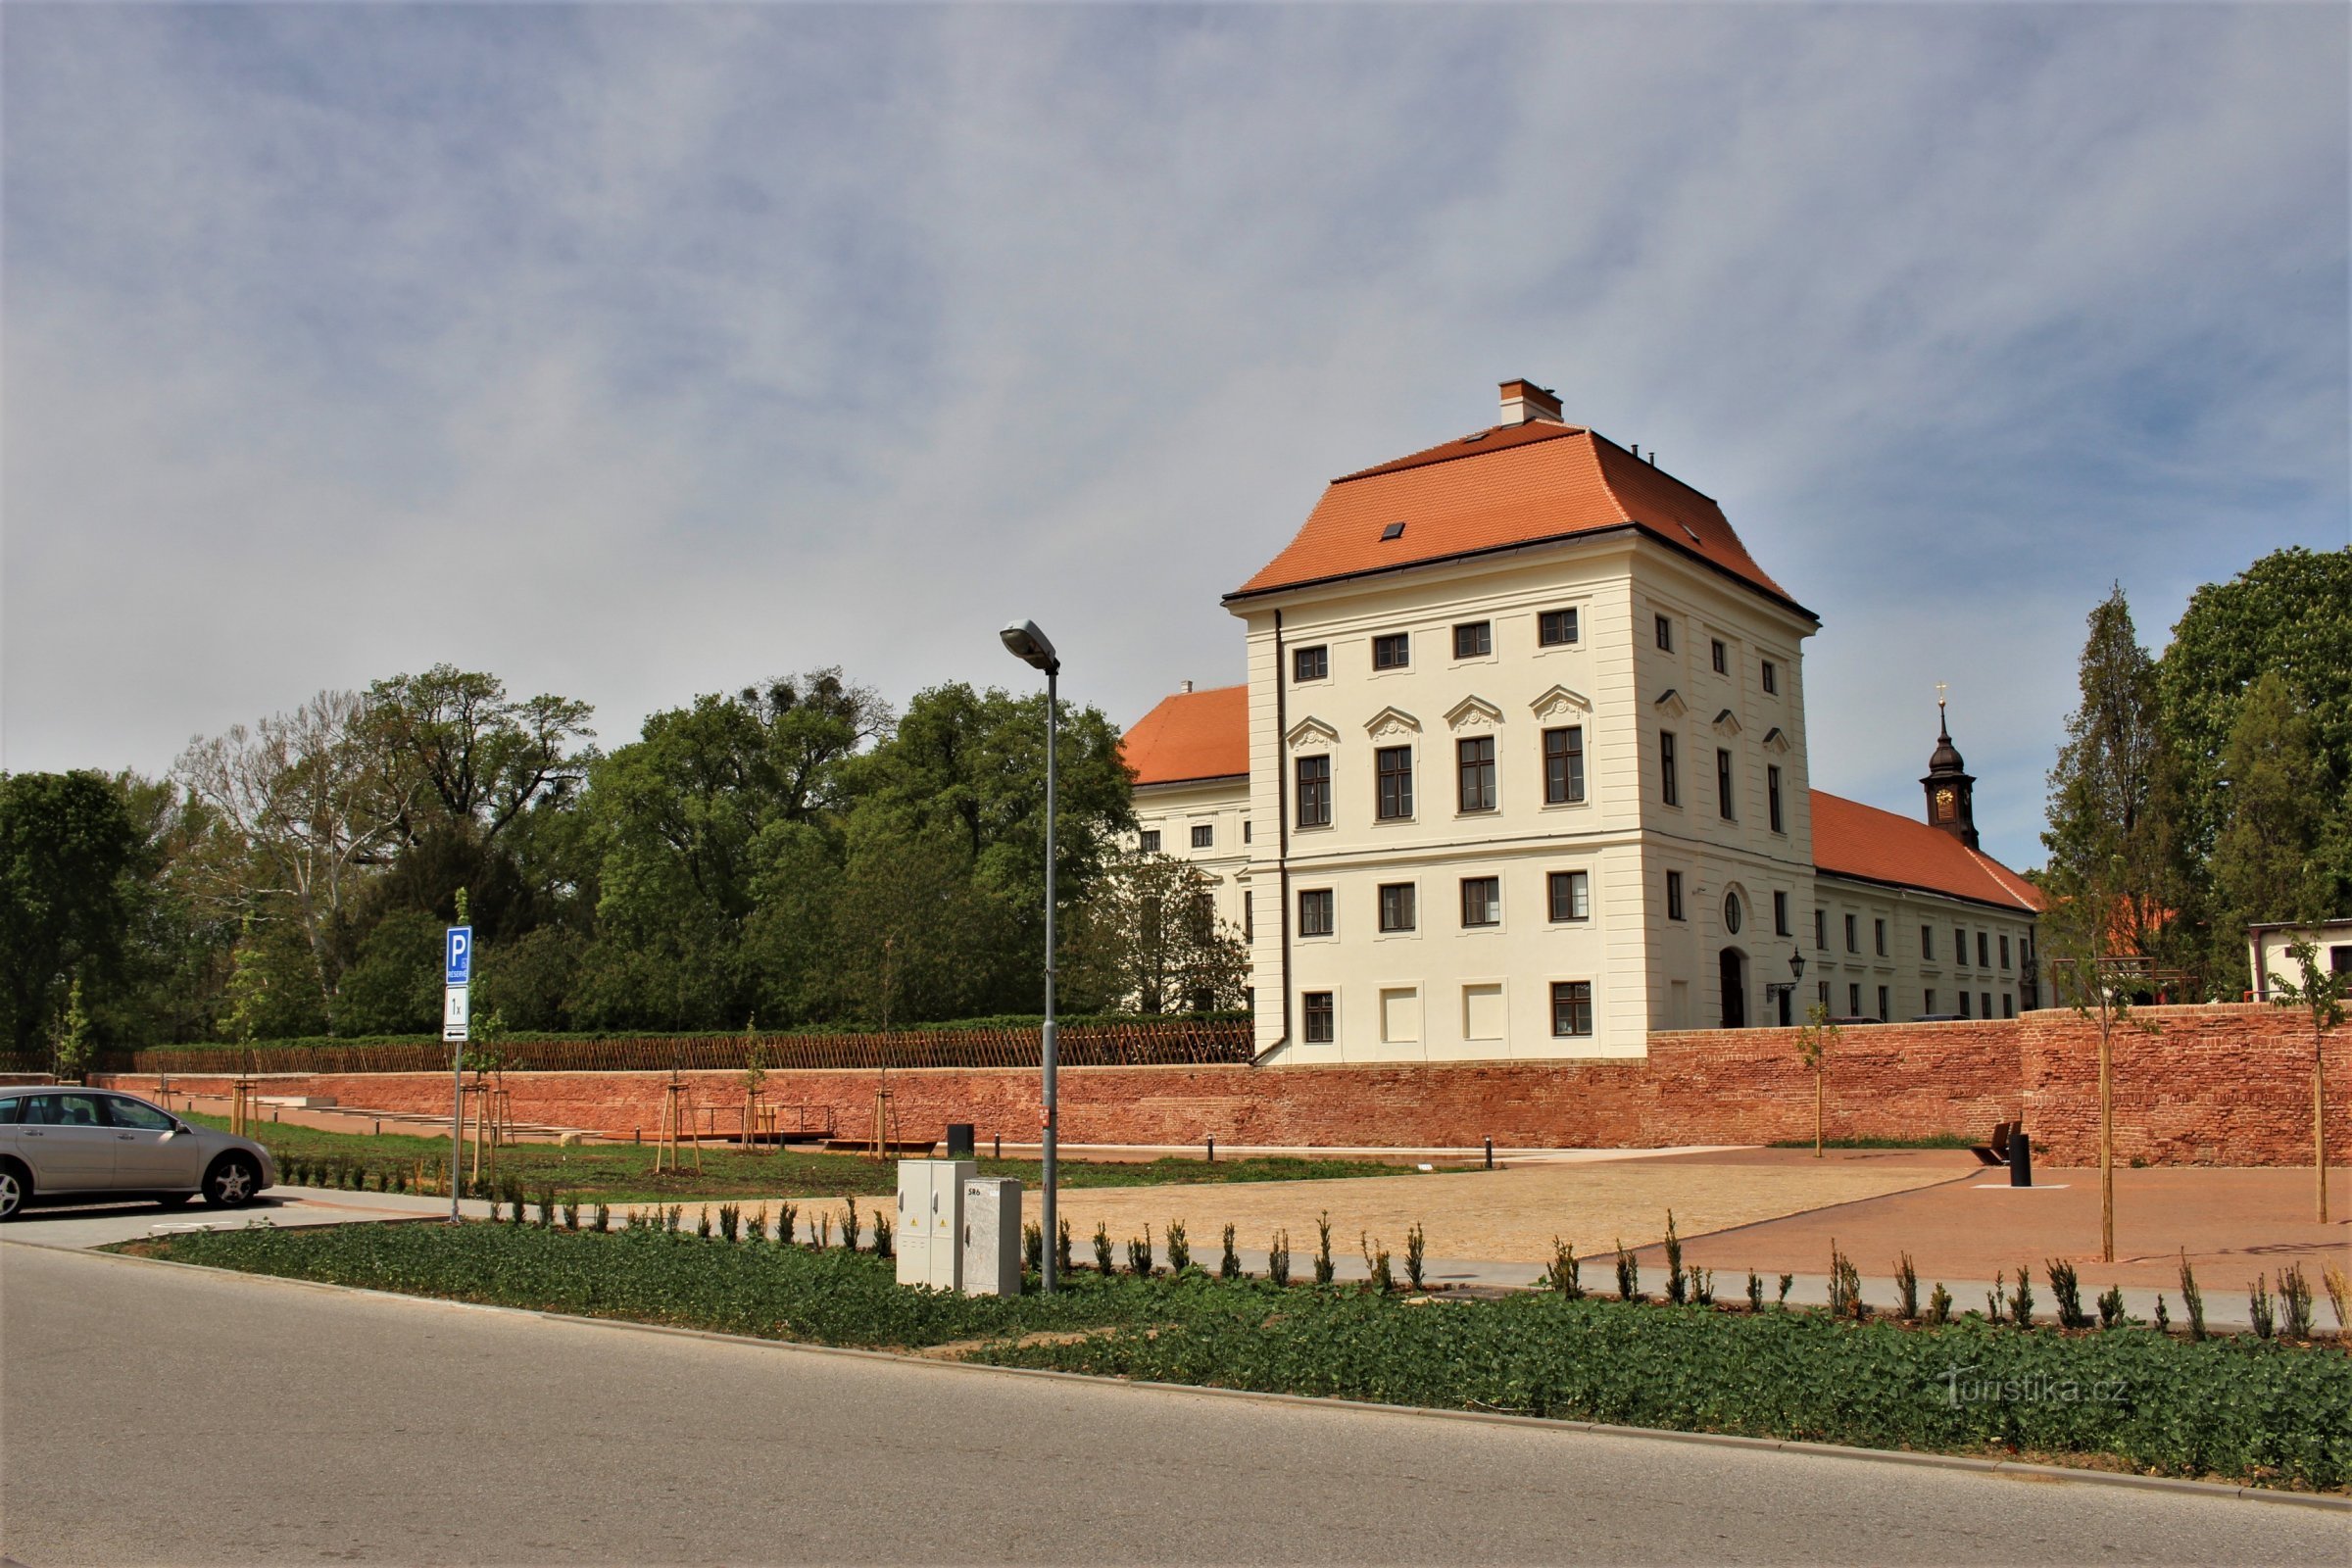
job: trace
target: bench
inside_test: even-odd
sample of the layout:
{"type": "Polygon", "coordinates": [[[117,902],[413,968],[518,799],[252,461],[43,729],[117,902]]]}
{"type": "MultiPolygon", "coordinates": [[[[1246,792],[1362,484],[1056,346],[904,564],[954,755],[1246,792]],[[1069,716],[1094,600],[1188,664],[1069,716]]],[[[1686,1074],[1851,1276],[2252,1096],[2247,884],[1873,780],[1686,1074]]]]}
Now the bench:
{"type": "Polygon", "coordinates": [[[1991,1166],[2005,1164],[2008,1160],[2011,1138],[2019,1131],[2020,1123],[2012,1121],[1997,1124],[1987,1144],[1971,1147],[1970,1152],[1984,1165],[1991,1166]]]}

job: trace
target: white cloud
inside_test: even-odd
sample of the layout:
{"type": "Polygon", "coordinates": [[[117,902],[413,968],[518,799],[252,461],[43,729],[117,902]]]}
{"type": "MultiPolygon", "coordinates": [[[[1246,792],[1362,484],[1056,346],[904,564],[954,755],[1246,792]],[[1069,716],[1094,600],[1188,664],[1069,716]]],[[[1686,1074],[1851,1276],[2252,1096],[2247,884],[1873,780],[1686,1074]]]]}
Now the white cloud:
{"type": "Polygon", "coordinates": [[[5,537],[0,738],[9,767],[164,765],[189,734],[445,658],[596,702],[609,744],[655,707],[827,660],[900,696],[938,679],[1019,680],[990,634],[1013,611],[1044,620],[1070,654],[1070,690],[1128,720],[1178,681],[1237,678],[1240,641],[1216,600],[1281,546],[1328,477],[1485,422],[1494,381],[1522,372],[1559,385],[1572,416],[1646,446],[1724,504],[1761,561],[1828,621],[1807,664],[1817,779],[1907,809],[1936,679],[1949,680],[1993,848],[2026,862],[2087,605],[2120,576],[2153,641],[2194,586],[2283,543],[2342,544],[2346,514],[2346,16],[2331,8],[1246,10],[386,8],[20,9],[5,65],[5,537]]]}

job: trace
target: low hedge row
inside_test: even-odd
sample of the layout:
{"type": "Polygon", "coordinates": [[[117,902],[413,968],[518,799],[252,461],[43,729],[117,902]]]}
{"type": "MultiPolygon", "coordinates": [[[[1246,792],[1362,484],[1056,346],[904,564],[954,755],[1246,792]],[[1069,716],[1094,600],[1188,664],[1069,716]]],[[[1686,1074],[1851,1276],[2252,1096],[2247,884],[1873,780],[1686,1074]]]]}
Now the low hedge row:
{"type": "Polygon", "coordinates": [[[1494,1410],[1645,1427],[1944,1452],[2021,1451],[2062,1456],[2106,1455],[2143,1472],[2333,1491],[2352,1485],[2352,1357],[2239,1338],[2193,1344],[2136,1328],[2082,1334],[2001,1328],[1969,1318],[1933,1331],[1772,1309],[1760,1314],[1537,1295],[1427,1308],[1361,1292],[1308,1290],[1276,1320],[1200,1313],[1145,1331],[1124,1328],[1072,1344],[990,1347],[977,1357],[1001,1364],[1384,1402],[1494,1410]]]}
{"type": "Polygon", "coordinates": [[[2137,1471],[2330,1491],[2352,1489],[2352,1359],[2339,1348],[2296,1348],[2245,1338],[2194,1343],[2135,1328],[2078,1334],[1997,1327],[1970,1317],[1934,1330],[1771,1309],[1760,1313],[1529,1294],[1496,1299],[1424,1301],[1353,1286],[1278,1288],[1263,1280],[1106,1277],[1082,1269],[1056,1297],[970,1298],[897,1288],[890,1260],[842,1250],[719,1241],[652,1228],[601,1233],[511,1225],[387,1226],[194,1233],[152,1246],[159,1254],[195,1263],[453,1298],[873,1348],[983,1340],[976,1360],[1169,1382],[1882,1447],[2110,1458],[2137,1471]],[[1073,1343],[1022,1343],[1041,1330],[1101,1330],[1073,1343]]]}

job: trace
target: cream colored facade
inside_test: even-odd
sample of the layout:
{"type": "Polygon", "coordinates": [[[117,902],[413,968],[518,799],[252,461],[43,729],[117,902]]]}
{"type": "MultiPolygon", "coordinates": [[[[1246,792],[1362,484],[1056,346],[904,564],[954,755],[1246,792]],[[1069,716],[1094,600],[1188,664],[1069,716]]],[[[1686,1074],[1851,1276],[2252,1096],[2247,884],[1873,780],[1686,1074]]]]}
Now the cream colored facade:
{"type": "Polygon", "coordinates": [[[1930,1018],[2006,1018],[2043,1004],[2046,995],[2033,921],[2019,913],[1920,889],[1884,886],[1817,872],[1819,930],[1806,932],[1806,968],[1800,1006],[1818,1002],[1835,1016],[1858,1016],[1896,1021],[1930,1018]]]}
{"type": "MultiPolygon", "coordinates": [[[[1921,889],[1816,871],[1802,657],[1817,620],[1711,553],[1654,528],[1613,527],[1238,593],[1227,604],[1246,626],[1248,775],[1139,785],[1135,810],[1162,853],[1199,862],[1218,878],[1219,914],[1249,933],[1260,1059],[1297,1063],[1642,1056],[1651,1031],[1797,1022],[1817,999],[1835,1014],[1906,1019],[1925,1013],[2014,1012],[2029,993],[2031,914],[1921,889]],[[1583,786],[1573,799],[1547,798],[1547,731],[1577,737],[1583,786]],[[1409,758],[1410,808],[1383,815],[1381,753],[1409,758]],[[1301,761],[1327,771],[1328,816],[1302,803],[1301,761]],[[1464,794],[1464,743],[1481,768],[1464,794]],[[1557,639],[1561,613],[1574,612],[1574,640],[1557,639]],[[1846,916],[1854,917],[1857,951],[1844,950],[1846,916]]],[[[1507,382],[1504,427],[1533,421],[1510,406],[1507,382]]]]}
{"type": "Polygon", "coordinates": [[[1250,655],[1252,818],[1278,822],[1292,799],[1289,845],[1257,844],[1248,885],[1261,891],[1253,959],[1260,1044],[1293,1061],[1640,1055],[1649,1029],[1715,1020],[1722,1003],[1701,962],[1723,947],[1724,899],[1740,901],[1742,985],[1758,1017],[1776,891],[1795,909],[1810,906],[1800,649],[1811,623],[1633,535],[1494,562],[1459,563],[1278,596],[1244,611],[1250,655]],[[1544,731],[1581,731],[1584,799],[1546,802],[1544,731]],[[1411,755],[1412,812],[1399,820],[1379,818],[1375,754],[1399,746],[1411,755]],[[1492,741],[1495,775],[1493,808],[1461,808],[1459,742],[1492,741]],[[1332,782],[1329,825],[1298,825],[1295,799],[1299,759],[1327,759],[1332,782]],[[1590,985],[1591,1033],[1554,1033],[1552,985],[1590,985]],[[1465,924],[1462,882],[1496,878],[1500,915],[1493,924],[1465,924]],[[1552,919],[1549,878],[1579,871],[1586,877],[1582,918],[1552,919]],[[1382,887],[1413,888],[1413,929],[1382,930],[1382,887]],[[1660,798],[1660,733],[1676,736],[1679,805],[1660,798]],[[1577,641],[1542,646],[1539,615],[1574,610],[1577,641]],[[1309,1040],[1303,998],[1332,997],[1332,1040],[1309,1040]],[[1713,757],[1718,746],[1733,755],[1734,815],[1720,813],[1713,757]],[[1331,894],[1332,932],[1308,934],[1299,896],[1331,894]],[[1374,669],[1374,638],[1408,637],[1405,667],[1374,669]],[[1324,648],[1324,679],[1289,679],[1298,649],[1324,648]],[[1454,628],[1482,623],[1488,652],[1456,658],[1454,628]],[[1766,767],[1781,772],[1782,826],[1769,827],[1766,767]],[[1667,873],[1682,878],[1681,916],[1669,912],[1667,873]],[[1760,691],[1762,659],[1775,661],[1777,695],[1760,691]],[[1654,646],[1657,615],[1673,625],[1671,652],[1654,646]],[[1290,988],[1263,983],[1281,967],[1288,935],[1290,988]],[[1289,932],[1270,905],[1286,879],[1289,932]],[[1711,667],[1716,640],[1726,644],[1725,674],[1711,667]]]}
{"type": "Polygon", "coordinates": [[[1245,933],[1250,916],[1245,888],[1250,840],[1252,836],[1245,777],[1235,776],[1138,786],[1133,802],[1140,831],[1130,846],[1193,864],[1213,881],[1217,918],[1237,933],[1245,933]]]}

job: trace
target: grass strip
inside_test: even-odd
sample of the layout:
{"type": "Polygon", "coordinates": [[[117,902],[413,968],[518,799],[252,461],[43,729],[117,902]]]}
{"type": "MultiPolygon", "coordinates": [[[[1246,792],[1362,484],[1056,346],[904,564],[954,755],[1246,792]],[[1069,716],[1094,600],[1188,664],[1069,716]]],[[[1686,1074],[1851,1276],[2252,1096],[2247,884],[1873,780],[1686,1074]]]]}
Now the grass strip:
{"type": "Polygon", "coordinates": [[[2333,1492],[2352,1490],[2352,1359],[2340,1348],[2297,1348],[2241,1337],[2197,1344],[2136,1328],[2076,1334],[1995,1327],[1970,1317],[1935,1330],[1769,1309],[1761,1313],[1526,1295],[1494,1299],[1426,1300],[1350,1286],[1277,1288],[1261,1280],[1075,1275],[1057,1297],[967,1298],[895,1287],[891,1261],[850,1251],[710,1240],[647,1229],[606,1234],[473,1223],[197,1233],[122,1249],[182,1261],[414,1294],[840,1346],[915,1348],[954,1345],[969,1360],[1185,1384],[1946,1453],[2022,1453],[2153,1474],[2333,1492]]]}
{"type": "MultiPolygon", "coordinates": [[[[496,1168],[501,1184],[515,1180],[533,1195],[551,1185],[558,1196],[617,1204],[740,1197],[893,1197],[896,1163],[785,1148],[758,1153],[705,1144],[699,1171],[654,1173],[655,1148],[608,1144],[569,1147],[534,1143],[506,1146],[497,1152],[496,1168]]],[[[270,1150],[289,1185],[349,1186],[356,1171],[369,1190],[380,1190],[387,1176],[414,1182],[419,1169],[436,1184],[449,1152],[448,1137],[333,1132],[282,1123],[261,1123],[249,1133],[270,1150]]],[[[1119,1163],[1063,1159],[1058,1166],[1058,1187],[1070,1189],[1418,1175],[1411,1167],[1368,1161],[1281,1156],[1206,1159],[1172,1156],[1146,1162],[1119,1163]]],[[[1041,1183],[1040,1161],[982,1158],[978,1174],[1041,1183]]],[[[190,1122],[226,1131],[225,1118],[181,1111],[190,1122]]],[[[466,1169],[472,1170],[471,1143],[466,1144],[466,1169]]]]}

